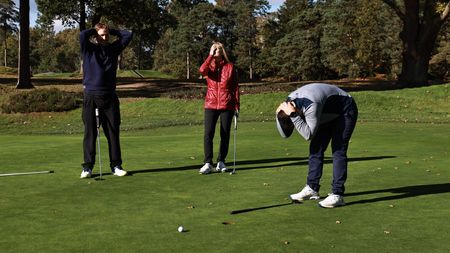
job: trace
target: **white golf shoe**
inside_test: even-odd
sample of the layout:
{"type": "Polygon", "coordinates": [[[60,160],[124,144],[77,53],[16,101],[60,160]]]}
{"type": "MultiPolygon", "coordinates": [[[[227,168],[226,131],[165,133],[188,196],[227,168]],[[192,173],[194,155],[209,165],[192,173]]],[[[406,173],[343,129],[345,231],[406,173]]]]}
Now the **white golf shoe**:
{"type": "Polygon", "coordinates": [[[80,176],[81,179],[88,178],[90,178],[92,175],[92,170],[88,169],[83,169],[83,170],[80,176]]]}
{"type": "Polygon", "coordinates": [[[219,161],[217,164],[215,171],[218,172],[222,172],[222,173],[227,171],[226,165],[223,163],[225,162],[219,161]]]}
{"type": "Polygon", "coordinates": [[[296,201],[311,200],[315,200],[320,198],[319,193],[315,191],[307,185],[299,192],[294,194],[292,194],[289,196],[292,201],[296,201]]]}
{"type": "Polygon", "coordinates": [[[345,203],[343,197],[343,196],[331,193],[327,195],[329,196],[323,200],[319,202],[319,206],[325,208],[332,208],[345,205],[345,203]]]}
{"type": "Polygon", "coordinates": [[[123,176],[127,175],[127,171],[123,170],[123,168],[121,166],[117,166],[113,168],[114,174],[116,176],[122,177],[123,176]]]}
{"type": "Polygon", "coordinates": [[[211,164],[210,163],[206,163],[203,165],[204,166],[200,168],[199,173],[202,174],[209,174],[211,172],[212,168],[211,164]]]}

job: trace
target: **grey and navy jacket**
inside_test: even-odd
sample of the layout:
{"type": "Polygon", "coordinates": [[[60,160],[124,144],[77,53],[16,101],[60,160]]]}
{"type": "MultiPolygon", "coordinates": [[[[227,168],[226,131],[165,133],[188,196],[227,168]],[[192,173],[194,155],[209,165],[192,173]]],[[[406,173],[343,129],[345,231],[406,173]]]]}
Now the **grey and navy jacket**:
{"type": "Polygon", "coordinates": [[[118,61],[118,57],[125,48],[130,42],[132,38],[132,33],[125,30],[121,30],[109,29],[109,34],[118,37],[117,40],[109,44],[104,45],[91,40],[92,36],[97,34],[96,29],[89,29],[81,32],[80,35],[80,41],[81,53],[83,61],[83,80],[84,90],[89,93],[98,94],[107,94],[115,91],[116,85],[116,74],[118,61]]]}
{"type": "Polygon", "coordinates": [[[311,140],[317,131],[319,125],[329,122],[337,118],[341,115],[344,115],[353,103],[354,103],[352,97],[344,91],[336,86],[323,83],[311,83],[300,88],[289,94],[288,101],[293,101],[297,109],[301,111],[302,113],[291,118],[296,130],[307,140],[311,140]]]}

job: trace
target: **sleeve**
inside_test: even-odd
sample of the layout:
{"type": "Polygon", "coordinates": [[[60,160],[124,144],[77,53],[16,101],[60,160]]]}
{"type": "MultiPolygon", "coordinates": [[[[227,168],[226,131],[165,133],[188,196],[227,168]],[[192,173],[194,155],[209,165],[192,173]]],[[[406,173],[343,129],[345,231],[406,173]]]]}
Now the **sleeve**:
{"type": "Polygon", "coordinates": [[[213,58],[213,56],[212,55],[208,55],[208,56],[200,67],[199,70],[199,71],[203,76],[208,77],[208,76],[210,69],[209,67],[211,62],[213,58]]]}
{"type": "Polygon", "coordinates": [[[86,52],[89,43],[89,38],[93,35],[95,35],[96,31],[96,30],[92,28],[93,29],[89,29],[81,31],[80,36],[80,48],[82,53],[86,52]]]}
{"type": "Polygon", "coordinates": [[[117,48],[117,50],[121,51],[125,49],[131,41],[133,36],[133,33],[129,31],[125,30],[121,30],[111,29],[109,31],[110,35],[117,36],[119,39],[116,41],[114,43],[117,48]]]}
{"type": "Polygon", "coordinates": [[[319,125],[320,119],[321,109],[321,105],[317,103],[312,103],[311,105],[304,109],[304,116],[299,116],[291,117],[291,119],[296,129],[304,139],[308,141],[311,140],[317,131],[319,125]]]}

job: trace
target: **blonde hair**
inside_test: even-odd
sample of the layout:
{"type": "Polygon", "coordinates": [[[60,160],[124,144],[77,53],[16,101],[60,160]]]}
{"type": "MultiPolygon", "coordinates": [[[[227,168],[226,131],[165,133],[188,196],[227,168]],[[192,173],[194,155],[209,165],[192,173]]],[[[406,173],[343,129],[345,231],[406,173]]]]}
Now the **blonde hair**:
{"type": "Polygon", "coordinates": [[[224,58],[227,63],[231,63],[228,57],[224,47],[222,43],[218,42],[214,42],[213,44],[217,46],[220,50],[221,48],[223,58],[224,58]]]}

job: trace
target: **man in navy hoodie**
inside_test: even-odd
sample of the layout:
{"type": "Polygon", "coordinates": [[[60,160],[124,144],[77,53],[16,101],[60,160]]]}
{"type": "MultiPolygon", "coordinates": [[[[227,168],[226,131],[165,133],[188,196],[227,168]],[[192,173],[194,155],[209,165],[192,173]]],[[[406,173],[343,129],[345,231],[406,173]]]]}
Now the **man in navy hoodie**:
{"type": "Polygon", "coordinates": [[[120,30],[110,29],[106,24],[98,23],[94,28],[85,30],[80,33],[80,43],[83,62],[83,79],[84,95],[82,115],[84,126],[84,138],[83,143],[84,157],[83,170],[80,177],[87,178],[92,176],[92,170],[95,163],[96,148],[95,147],[97,135],[96,109],[98,109],[100,122],[108,142],[109,148],[110,166],[113,174],[117,176],[125,176],[127,173],[122,167],[121,153],[119,135],[120,127],[120,111],[119,100],[116,91],[116,73],[119,56],[132,39],[132,33],[125,30],[120,30]],[[111,43],[109,41],[109,35],[116,36],[118,39],[111,43]]]}

